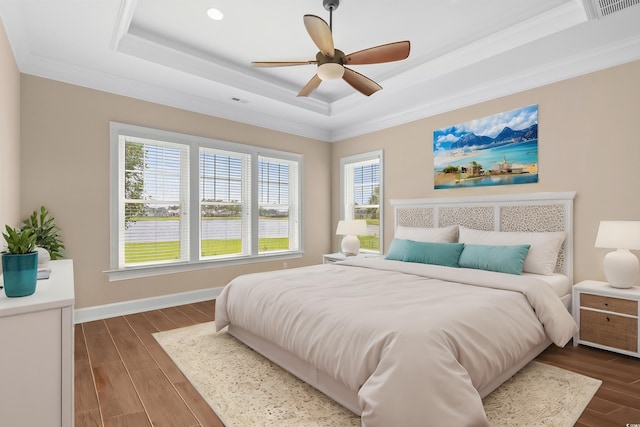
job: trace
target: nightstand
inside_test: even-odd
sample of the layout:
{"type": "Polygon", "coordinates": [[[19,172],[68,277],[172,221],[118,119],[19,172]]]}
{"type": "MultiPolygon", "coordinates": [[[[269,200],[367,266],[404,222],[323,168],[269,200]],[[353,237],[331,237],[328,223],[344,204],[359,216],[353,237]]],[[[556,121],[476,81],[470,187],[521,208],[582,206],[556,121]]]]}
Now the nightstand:
{"type": "Polygon", "coordinates": [[[574,345],[583,344],[640,358],[638,332],[638,328],[640,293],[640,287],[624,289],[613,288],[605,282],[587,280],[576,284],[573,288],[573,315],[579,327],[578,335],[574,339],[574,345]]]}
{"type": "Polygon", "coordinates": [[[346,260],[346,259],[357,258],[361,258],[376,257],[381,256],[380,254],[370,253],[361,253],[355,256],[348,257],[341,253],[333,253],[329,254],[323,254],[323,264],[328,264],[346,260]]]}

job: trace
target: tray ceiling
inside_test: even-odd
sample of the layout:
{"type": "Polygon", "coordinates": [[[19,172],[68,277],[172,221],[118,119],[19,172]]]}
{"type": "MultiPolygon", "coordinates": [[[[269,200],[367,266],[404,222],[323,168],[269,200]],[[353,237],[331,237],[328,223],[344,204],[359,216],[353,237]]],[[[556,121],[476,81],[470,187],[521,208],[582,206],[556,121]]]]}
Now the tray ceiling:
{"type": "Polygon", "coordinates": [[[341,80],[324,82],[308,99],[295,96],[316,71],[315,64],[283,68],[252,68],[250,61],[312,60],[318,50],[306,33],[302,15],[312,13],[330,21],[321,0],[244,0],[191,0],[183,3],[172,0],[62,0],[54,1],[0,1],[0,14],[21,72],[36,75],[326,141],[336,141],[631,61],[640,59],[640,5],[630,0],[605,17],[590,0],[455,0],[421,1],[343,0],[333,15],[333,36],[336,48],[348,53],[381,44],[410,39],[412,52],[407,60],[384,64],[351,67],[381,84],[384,89],[367,98],[341,80]],[[213,6],[225,13],[223,21],[209,20],[206,11],[213,6]]]}

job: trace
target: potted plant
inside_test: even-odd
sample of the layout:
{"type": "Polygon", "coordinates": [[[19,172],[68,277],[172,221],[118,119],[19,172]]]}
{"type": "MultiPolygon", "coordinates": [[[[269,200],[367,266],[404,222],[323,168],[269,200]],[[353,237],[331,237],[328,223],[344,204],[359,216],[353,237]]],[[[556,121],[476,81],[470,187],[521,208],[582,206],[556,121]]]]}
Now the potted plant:
{"type": "Polygon", "coordinates": [[[7,233],[2,233],[7,245],[7,251],[2,254],[2,266],[4,282],[4,290],[7,297],[19,297],[31,295],[35,292],[37,280],[38,260],[38,254],[35,250],[36,236],[32,230],[27,230],[15,229],[7,225],[6,228],[7,233]]]}
{"type": "Polygon", "coordinates": [[[55,260],[62,257],[60,251],[65,248],[58,234],[59,228],[54,222],[55,218],[49,216],[49,213],[45,207],[41,205],[40,212],[34,210],[29,218],[23,221],[22,230],[30,230],[36,235],[36,246],[46,249],[48,252],[51,260],[55,260]]]}

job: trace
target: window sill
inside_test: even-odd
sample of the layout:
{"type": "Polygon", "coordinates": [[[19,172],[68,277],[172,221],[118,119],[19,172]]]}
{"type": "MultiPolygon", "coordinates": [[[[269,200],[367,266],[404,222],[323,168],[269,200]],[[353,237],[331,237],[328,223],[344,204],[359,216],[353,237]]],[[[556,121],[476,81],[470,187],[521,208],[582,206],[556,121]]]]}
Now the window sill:
{"type": "Polygon", "coordinates": [[[139,267],[134,267],[123,269],[108,270],[104,271],[108,276],[110,282],[162,275],[176,273],[205,269],[222,267],[243,264],[274,261],[288,259],[301,258],[304,252],[289,252],[285,254],[264,255],[253,257],[211,261],[209,260],[192,263],[170,264],[139,267]]]}

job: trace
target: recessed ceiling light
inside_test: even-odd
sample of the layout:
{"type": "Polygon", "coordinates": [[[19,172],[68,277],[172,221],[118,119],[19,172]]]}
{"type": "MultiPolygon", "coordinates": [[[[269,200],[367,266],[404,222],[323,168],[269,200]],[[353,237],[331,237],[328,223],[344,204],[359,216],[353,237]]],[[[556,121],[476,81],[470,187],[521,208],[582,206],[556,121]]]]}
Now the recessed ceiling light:
{"type": "Polygon", "coordinates": [[[214,8],[211,8],[207,10],[207,14],[212,20],[216,20],[217,21],[222,20],[224,16],[223,12],[218,9],[214,8]]]}

